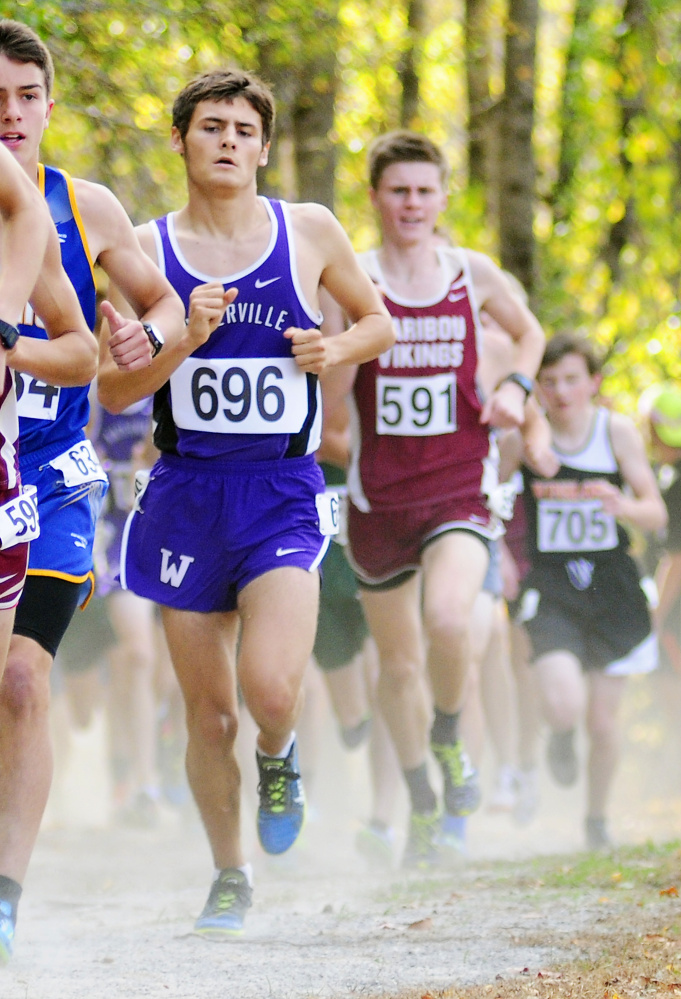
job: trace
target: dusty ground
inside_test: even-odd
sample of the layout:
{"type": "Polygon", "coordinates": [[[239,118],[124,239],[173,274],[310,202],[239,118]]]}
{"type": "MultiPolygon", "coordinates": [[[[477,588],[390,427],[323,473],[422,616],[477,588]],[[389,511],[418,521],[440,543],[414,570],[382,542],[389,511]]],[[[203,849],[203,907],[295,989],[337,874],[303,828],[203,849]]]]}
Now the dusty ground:
{"type": "Polygon", "coordinates": [[[291,999],[365,996],[416,997],[547,995],[625,997],[673,992],[672,983],[681,982],[680,902],[675,892],[681,883],[681,850],[627,850],[606,861],[575,855],[519,861],[474,861],[459,871],[427,878],[407,878],[396,872],[382,879],[368,876],[360,867],[325,874],[303,855],[291,867],[259,864],[257,897],[242,940],[216,945],[191,935],[192,920],[205,901],[207,856],[199,830],[170,826],[152,834],[127,830],[51,831],[44,833],[26,889],[14,962],[0,974],[1,999],[137,999],[141,997],[222,997],[291,999]],[[628,973],[639,991],[623,988],[628,973]]]}
{"type": "Polygon", "coordinates": [[[205,901],[212,865],[197,820],[169,814],[155,831],[137,831],[107,826],[109,798],[101,723],[62,750],[58,780],[22,900],[14,961],[0,973],[0,999],[137,999],[142,997],[319,999],[361,996],[419,999],[526,997],[617,999],[674,994],[681,977],[681,853],[678,846],[662,847],[681,833],[681,787],[669,745],[656,743],[645,688],[639,689],[626,709],[627,744],[612,807],[614,836],[625,846],[606,860],[580,853],[583,786],[559,793],[544,776],[542,808],[534,824],[519,830],[508,816],[491,816],[483,810],[469,821],[469,858],[460,869],[425,878],[404,876],[397,868],[380,877],[369,872],[354,851],[354,833],[368,809],[365,753],[343,754],[332,729],[324,739],[312,795],[319,818],[309,823],[301,846],[277,863],[259,854],[252,841],[253,809],[247,801],[246,835],[256,871],[256,894],[244,937],[224,946],[191,935],[193,921],[205,901]]]}

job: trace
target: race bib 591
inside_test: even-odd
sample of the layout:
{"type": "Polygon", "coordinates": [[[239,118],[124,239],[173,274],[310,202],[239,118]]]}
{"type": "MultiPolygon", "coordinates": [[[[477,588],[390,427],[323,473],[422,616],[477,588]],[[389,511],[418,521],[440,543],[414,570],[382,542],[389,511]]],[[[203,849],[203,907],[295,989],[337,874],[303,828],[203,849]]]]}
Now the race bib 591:
{"type": "Polygon", "coordinates": [[[170,377],[173,417],[177,427],[188,430],[218,433],[263,434],[299,432],[308,414],[308,392],[306,375],[292,357],[270,358],[210,359],[187,358],[170,377]]]}
{"type": "Polygon", "coordinates": [[[456,432],[456,377],[452,371],[440,374],[418,378],[404,377],[378,376],[376,382],[376,432],[380,435],[415,436],[432,436],[456,432]]]}

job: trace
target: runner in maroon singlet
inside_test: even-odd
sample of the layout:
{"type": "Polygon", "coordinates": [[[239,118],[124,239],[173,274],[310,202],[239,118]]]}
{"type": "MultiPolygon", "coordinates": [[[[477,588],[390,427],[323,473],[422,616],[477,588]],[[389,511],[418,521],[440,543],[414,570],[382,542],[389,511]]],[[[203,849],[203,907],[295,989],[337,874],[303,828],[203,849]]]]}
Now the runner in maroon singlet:
{"type": "MultiPolygon", "coordinates": [[[[370,152],[371,197],[383,231],[381,248],[360,260],[381,290],[397,331],[397,343],[377,359],[360,366],[354,381],[353,457],[348,484],[351,501],[349,528],[351,558],[362,589],[366,617],[379,649],[381,668],[379,693],[410,792],[412,811],[405,865],[426,866],[441,860],[441,830],[473,810],[479,802],[478,780],[459,738],[459,716],[469,657],[469,624],[473,604],[484,580],[488,562],[487,543],[502,532],[487,496],[496,490],[495,450],[488,427],[520,427],[545,340],[540,327],[497,266],[484,254],[436,245],[433,235],[439,213],[445,207],[447,168],[442,152],[425,137],[406,131],[381,136],[370,152]],[[476,382],[481,349],[479,312],[483,307],[516,342],[516,366],[483,403],[476,382]],[[425,769],[432,712],[422,678],[426,660],[436,710],[429,741],[444,773],[444,818],[425,769]]],[[[326,386],[330,408],[349,386],[329,377],[326,386]]]]}

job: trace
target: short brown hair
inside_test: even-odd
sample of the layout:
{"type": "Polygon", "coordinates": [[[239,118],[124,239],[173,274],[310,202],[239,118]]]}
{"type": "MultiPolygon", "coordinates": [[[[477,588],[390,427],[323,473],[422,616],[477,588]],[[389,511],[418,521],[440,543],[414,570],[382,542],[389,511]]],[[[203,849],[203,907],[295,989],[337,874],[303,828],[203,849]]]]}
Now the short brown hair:
{"type": "Polygon", "coordinates": [[[449,175],[449,167],[441,149],[424,135],[406,130],[396,130],[378,137],[370,146],[368,158],[370,184],[373,191],[377,189],[384,171],[391,164],[399,162],[427,162],[432,163],[439,168],[442,183],[445,188],[449,175]]]}
{"type": "Polygon", "coordinates": [[[243,97],[260,116],[262,124],[263,145],[270,141],[274,127],[275,115],[275,106],[273,94],[267,85],[254,74],[235,69],[215,71],[203,74],[185,86],[175,99],[172,112],[172,123],[178,130],[183,141],[186,137],[195,109],[201,101],[221,101],[232,102],[239,97],[243,97]]]}
{"type": "Polygon", "coordinates": [[[46,46],[35,32],[28,26],[16,21],[3,18],[0,22],[0,54],[4,55],[10,60],[22,63],[35,63],[41,70],[44,77],[47,97],[50,97],[54,80],[54,67],[52,58],[46,46]]]}
{"type": "Polygon", "coordinates": [[[557,333],[548,340],[540,367],[540,372],[546,368],[555,365],[567,355],[576,354],[584,358],[589,374],[593,376],[600,373],[603,361],[588,338],[574,333],[557,333]]]}

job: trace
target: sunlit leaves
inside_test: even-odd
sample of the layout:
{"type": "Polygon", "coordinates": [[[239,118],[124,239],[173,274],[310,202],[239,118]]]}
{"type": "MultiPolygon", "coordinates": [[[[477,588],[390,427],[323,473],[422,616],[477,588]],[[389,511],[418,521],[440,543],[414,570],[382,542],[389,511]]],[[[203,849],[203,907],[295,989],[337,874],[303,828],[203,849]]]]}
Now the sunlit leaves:
{"type": "MultiPolygon", "coordinates": [[[[609,353],[609,390],[633,397],[651,378],[681,377],[681,0],[646,0],[647,22],[632,29],[624,23],[625,0],[541,0],[535,81],[536,237],[539,262],[538,312],[547,330],[578,329],[590,333],[609,353]],[[602,257],[610,228],[621,220],[630,204],[637,222],[619,257],[620,272],[616,283],[602,257]],[[636,103],[623,135],[621,100],[636,103]]],[[[303,61],[323,56],[331,34],[337,53],[336,121],[330,134],[337,147],[336,210],[361,250],[378,237],[366,193],[366,151],[375,135],[398,125],[401,95],[397,68],[407,42],[406,3],[381,0],[205,0],[5,0],[3,14],[29,23],[47,40],[55,57],[57,108],[44,142],[44,157],[77,173],[112,185],[138,222],[180,204],[184,195],[183,165],[168,149],[171,100],[194,74],[221,65],[256,66],[275,83],[282,104],[281,129],[288,130],[286,107],[302,74],[303,61]]],[[[486,212],[485,193],[468,187],[466,147],[467,104],[462,0],[429,0],[424,34],[419,45],[419,126],[443,146],[452,167],[451,198],[443,221],[456,240],[498,255],[498,235],[486,212]]],[[[503,46],[507,0],[488,0],[491,99],[503,99],[503,46]]],[[[324,98],[333,81],[321,70],[309,75],[309,99],[324,98]]],[[[291,159],[291,133],[280,134],[285,162],[291,159]]]]}

